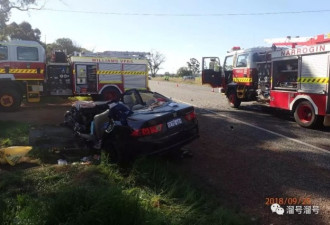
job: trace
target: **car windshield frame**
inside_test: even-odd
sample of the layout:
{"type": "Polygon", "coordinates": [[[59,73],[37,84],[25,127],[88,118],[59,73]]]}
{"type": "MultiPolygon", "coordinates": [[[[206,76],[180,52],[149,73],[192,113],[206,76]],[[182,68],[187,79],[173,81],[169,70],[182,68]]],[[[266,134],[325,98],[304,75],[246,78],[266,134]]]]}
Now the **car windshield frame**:
{"type": "MultiPolygon", "coordinates": [[[[138,109],[155,108],[166,105],[174,101],[171,99],[157,92],[154,92],[146,90],[131,89],[124,92],[120,99],[123,103],[127,105],[127,103],[125,103],[125,95],[130,95],[134,94],[135,99],[134,100],[134,104],[132,105],[139,105],[144,106],[138,109]],[[145,95],[150,95],[148,100],[146,99],[145,95]]],[[[132,111],[136,111],[133,108],[132,111]]]]}

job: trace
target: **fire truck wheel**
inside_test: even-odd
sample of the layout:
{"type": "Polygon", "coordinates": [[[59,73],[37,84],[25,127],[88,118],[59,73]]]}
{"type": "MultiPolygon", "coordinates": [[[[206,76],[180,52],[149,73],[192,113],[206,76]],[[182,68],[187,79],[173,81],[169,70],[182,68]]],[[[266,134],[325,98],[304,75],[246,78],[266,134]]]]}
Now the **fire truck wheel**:
{"type": "Polygon", "coordinates": [[[14,89],[5,88],[1,90],[0,91],[0,111],[5,111],[7,112],[14,111],[18,110],[21,104],[21,96],[19,93],[19,92],[14,89]]]}
{"type": "Polygon", "coordinates": [[[93,101],[102,101],[102,95],[96,94],[92,94],[91,97],[93,101]]]}
{"type": "Polygon", "coordinates": [[[235,90],[231,90],[233,91],[230,91],[227,97],[228,98],[228,102],[230,106],[230,107],[234,108],[238,108],[240,106],[241,102],[238,98],[235,90]]]}
{"type": "Polygon", "coordinates": [[[118,89],[113,87],[110,87],[106,88],[102,91],[101,96],[101,100],[119,100],[120,96],[120,93],[118,89]]]}
{"type": "Polygon", "coordinates": [[[320,117],[315,114],[315,110],[313,106],[309,101],[305,100],[300,102],[295,109],[294,114],[295,121],[301,126],[306,128],[310,128],[314,127],[319,124],[320,118],[320,117]]]}

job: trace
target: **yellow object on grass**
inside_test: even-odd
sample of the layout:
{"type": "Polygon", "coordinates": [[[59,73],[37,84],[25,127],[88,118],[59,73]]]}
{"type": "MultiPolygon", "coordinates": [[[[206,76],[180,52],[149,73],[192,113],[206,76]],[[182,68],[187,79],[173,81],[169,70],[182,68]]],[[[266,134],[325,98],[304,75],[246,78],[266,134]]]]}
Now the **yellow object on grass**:
{"type": "Polygon", "coordinates": [[[12,147],[2,148],[0,150],[0,164],[5,164],[7,163],[13,166],[18,163],[20,159],[26,155],[32,148],[32,146],[10,146],[12,147]]]}

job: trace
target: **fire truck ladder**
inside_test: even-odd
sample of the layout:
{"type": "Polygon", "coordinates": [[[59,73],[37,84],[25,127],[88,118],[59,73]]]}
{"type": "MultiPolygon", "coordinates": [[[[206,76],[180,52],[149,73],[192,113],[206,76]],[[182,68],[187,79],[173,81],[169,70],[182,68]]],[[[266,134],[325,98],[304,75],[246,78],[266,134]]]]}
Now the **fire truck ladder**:
{"type": "Polygon", "coordinates": [[[27,102],[40,102],[40,100],[39,81],[27,81],[26,86],[27,93],[26,94],[27,102]]]}
{"type": "Polygon", "coordinates": [[[265,39],[265,42],[274,44],[272,45],[275,46],[291,46],[289,47],[294,48],[297,46],[301,46],[305,45],[307,46],[319,44],[329,43],[330,41],[330,34],[325,35],[323,34],[320,35],[315,36],[317,37],[294,37],[288,36],[285,38],[279,38],[269,39],[265,39]]]}

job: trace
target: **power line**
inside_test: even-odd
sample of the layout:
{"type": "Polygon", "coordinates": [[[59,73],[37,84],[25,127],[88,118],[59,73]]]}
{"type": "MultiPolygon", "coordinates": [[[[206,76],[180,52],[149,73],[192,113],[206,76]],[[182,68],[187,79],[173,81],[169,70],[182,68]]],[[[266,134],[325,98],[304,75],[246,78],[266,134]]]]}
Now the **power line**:
{"type": "Polygon", "coordinates": [[[325,13],[330,12],[330,9],[318,10],[295,11],[270,12],[263,12],[241,13],[208,13],[204,14],[196,13],[181,14],[163,13],[140,13],[118,12],[104,12],[90,11],[68,10],[55,9],[47,8],[42,8],[41,10],[57,12],[71,13],[92,14],[114,15],[117,16],[147,16],[168,17],[211,17],[232,16],[252,16],[273,15],[294,14],[320,13],[325,13]]]}

